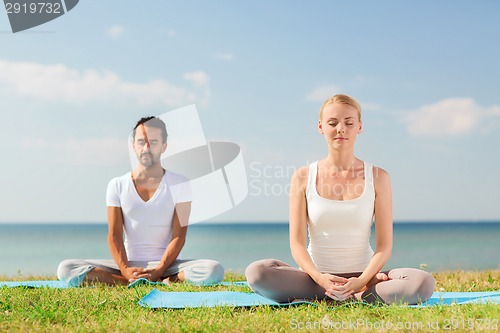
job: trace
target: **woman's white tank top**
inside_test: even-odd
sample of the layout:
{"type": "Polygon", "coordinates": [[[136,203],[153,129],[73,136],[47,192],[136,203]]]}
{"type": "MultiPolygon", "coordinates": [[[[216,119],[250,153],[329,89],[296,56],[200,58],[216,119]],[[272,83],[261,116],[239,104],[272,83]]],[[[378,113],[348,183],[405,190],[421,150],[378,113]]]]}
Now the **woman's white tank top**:
{"type": "Polygon", "coordinates": [[[317,191],[316,184],[318,161],[309,165],[308,180],[306,191],[307,207],[309,221],[308,226],[309,239],[308,252],[319,271],[329,273],[340,273],[363,272],[368,265],[374,253],[370,245],[370,237],[374,211],[375,193],[373,181],[373,168],[371,164],[364,162],[364,190],[361,196],[351,200],[334,200],[321,197],[317,191]]]}

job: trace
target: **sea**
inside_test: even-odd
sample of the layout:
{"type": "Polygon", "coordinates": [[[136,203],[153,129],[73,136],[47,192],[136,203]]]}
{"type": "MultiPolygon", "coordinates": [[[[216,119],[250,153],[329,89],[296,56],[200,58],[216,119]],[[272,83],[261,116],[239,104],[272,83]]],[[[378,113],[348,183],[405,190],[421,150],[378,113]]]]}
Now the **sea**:
{"type": "MultiPolygon", "coordinates": [[[[407,222],[394,224],[394,236],[393,255],[384,268],[408,267],[423,268],[430,271],[500,269],[500,221],[496,222],[407,222]]],[[[65,259],[111,259],[106,241],[107,233],[107,225],[103,224],[0,224],[0,276],[7,277],[38,276],[55,277],[58,263],[65,259]]],[[[204,258],[218,260],[229,271],[243,273],[248,264],[256,260],[268,258],[278,259],[297,267],[290,253],[288,240],[289,234],[287,223],[258,223],[208,224],[200,223],[189,226],[186,244],[181,254],[183,259],[196,258],[204,258]]],[[[374,237],[375,233],[373,229],[371,243],[375,250],[374,237]]]]}

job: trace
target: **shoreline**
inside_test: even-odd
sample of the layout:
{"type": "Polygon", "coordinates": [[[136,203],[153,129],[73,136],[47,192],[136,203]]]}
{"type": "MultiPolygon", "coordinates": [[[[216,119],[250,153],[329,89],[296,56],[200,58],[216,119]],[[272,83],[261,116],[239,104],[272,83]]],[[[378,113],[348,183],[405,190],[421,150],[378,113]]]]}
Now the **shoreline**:
{"type": "MultiPolygon", "coordinates": [[[[5,226],[86,226],[107,226],[107,222],[97,221],[74,221],[70,222],[62,221],[45,221],[41,222],[27,221],[0,221],[0,227],[5,226]]],[[[394,220],[392,225],[411,225],[415,224],[424,225],[434,225],[473,224],[500,224],[500,220],[493,219],[475,220],[454,220],[450,219],[442,220],[435,219],[437,220],[394,220]]],[[[288,225],[288,221],[207,221],[209,222],[202,221],[202,222],[190,224],[190,226],[239,226],[237,225],[246,226],[257,226],[280,225],[288,225]]]]}

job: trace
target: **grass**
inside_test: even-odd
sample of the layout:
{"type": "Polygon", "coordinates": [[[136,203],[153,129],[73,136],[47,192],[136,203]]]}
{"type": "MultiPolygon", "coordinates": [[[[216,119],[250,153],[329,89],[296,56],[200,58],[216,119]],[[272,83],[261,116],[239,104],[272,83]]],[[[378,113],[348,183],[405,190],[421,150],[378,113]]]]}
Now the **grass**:
{"type": "MultiPolygon", "coordinates": [[[[143,308],[137,305],[137,301],[152,289],[151,285],[136,288],[96,286],[92,288],[54,289],[0,288],[0,332],[267,332],[308,331],[335,330],[357,332],[394,331],[401,332],[440,331],[446,332],[477,331],[491,332],[499,331],[500,306],[492,304],[474,304],[451,306],[439,306],[424,308],[408,308],[400,306],[386,306],[376,307],[360,304],[353,304],[334,307],[318,301],[317,306],[307,305],[286,308],[265,306],[248,308],[220,307],[176,310],[166,309],[153,310],[143,308]]],[[[460,271],[434,273],[437,283],[436,290],[451,291],[500,291],[500,270],[493,271],[468,272],[460,271]]],[[[217,290],[250,291],[249,287],[229,286],[195,287],[185,284],[176,284],[170,287],[156,287],[165,291],[206,291],[217,290]]],[[[233,274],[226,274],[225,281],[235,281],[242,280],[244,276],[233,274]]],[[[47,277],[15,277],[7,280],[48,279],[47,277]]]]}

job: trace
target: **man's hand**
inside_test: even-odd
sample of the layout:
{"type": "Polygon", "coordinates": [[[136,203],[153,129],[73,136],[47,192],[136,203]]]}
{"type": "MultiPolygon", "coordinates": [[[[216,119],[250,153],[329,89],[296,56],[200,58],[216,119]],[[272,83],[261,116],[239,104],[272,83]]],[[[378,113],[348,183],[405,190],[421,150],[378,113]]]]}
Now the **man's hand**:
{"type": "Polygon", "coordinates": [[[130,283],[142,278],[150,279],[151,276],[150,271],[152,270],[139,267],[127,267],[120,270],[122,274],[130,283]]]}
{"type": "Polygon", "coordinates": [[[164,272],[164,269],[161,269],[157,267],[158,268],[150,269],[148,270],[149,274],[148,280],[152,281],[153,282],[162,281],[162,276],[164,272]]]}
{"type": "Polygon", "coordinates": [[[130,281],[128,282],[133,282],[141,278],[144,278],[152,282],[162,281],[162,276],[164,272],[164,270],[159,268],[148,268],[130,267],[125,269],[127,273],[122,272],[122,274],[130,281]],[[129,274],[128,276],[124,274],[129,274]]]}

